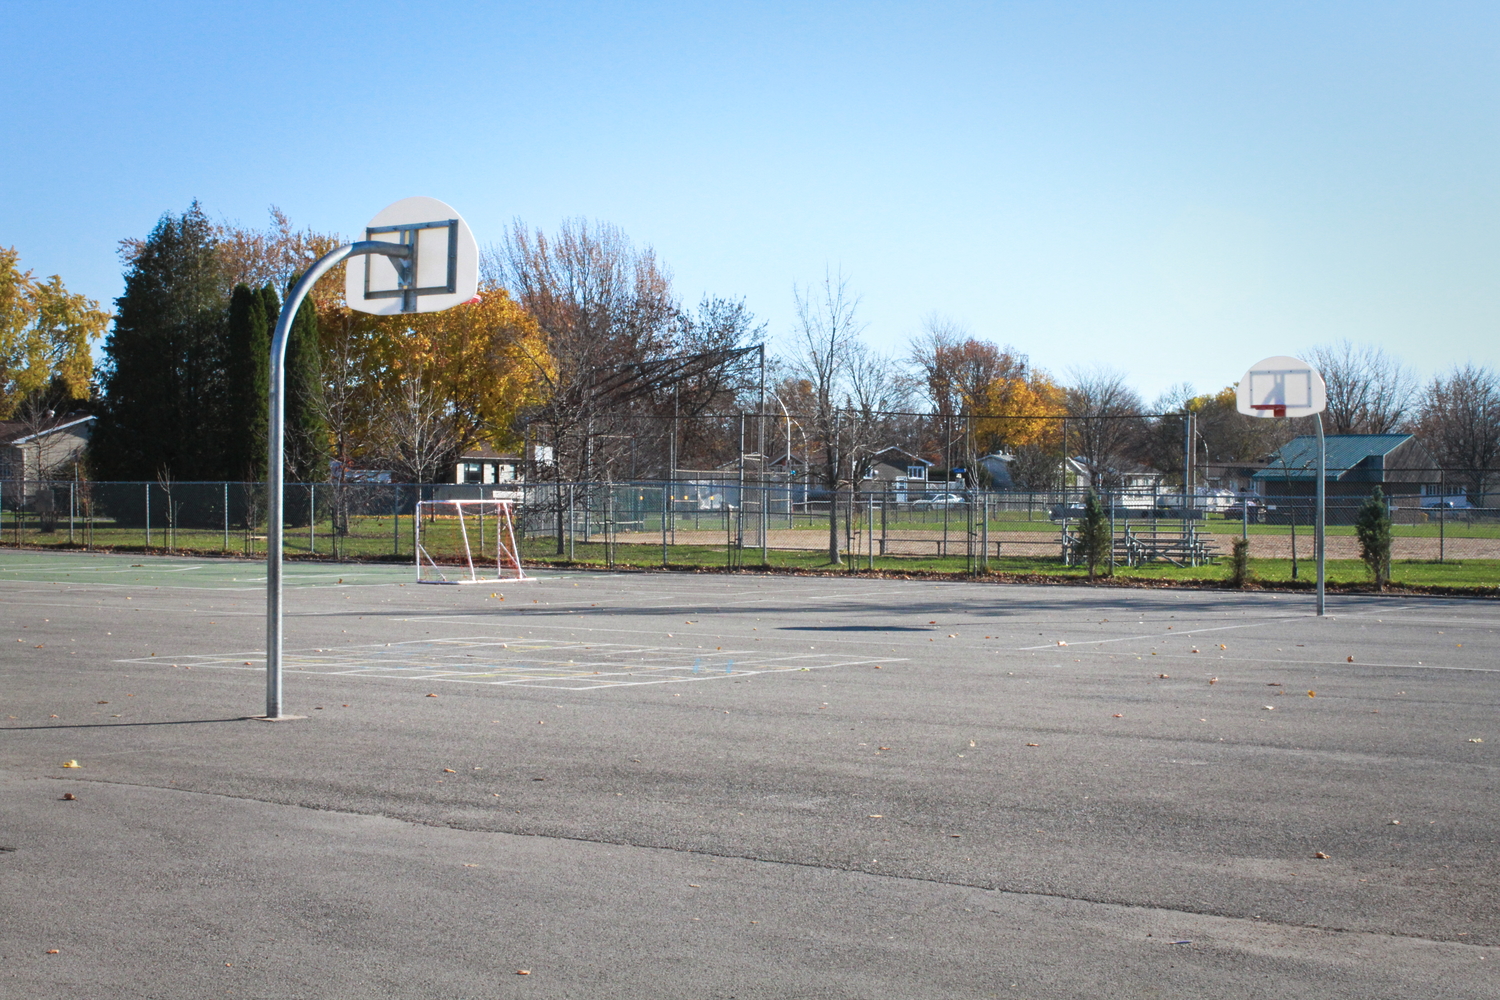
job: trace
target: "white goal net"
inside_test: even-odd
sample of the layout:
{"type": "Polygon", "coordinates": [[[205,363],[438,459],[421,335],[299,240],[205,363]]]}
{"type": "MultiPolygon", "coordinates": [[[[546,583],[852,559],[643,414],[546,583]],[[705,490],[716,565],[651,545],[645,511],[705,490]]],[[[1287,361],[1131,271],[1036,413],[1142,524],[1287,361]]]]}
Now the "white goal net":
{"type": "Polygon", "coordinates": [[[416,505],[415,545],[417,582],[432,584],[466,584],[500,581],[522,581],[531,579],[524,572],[515,535],[513,502],[509,500],[481,499],[421,500],[416,505]]]}

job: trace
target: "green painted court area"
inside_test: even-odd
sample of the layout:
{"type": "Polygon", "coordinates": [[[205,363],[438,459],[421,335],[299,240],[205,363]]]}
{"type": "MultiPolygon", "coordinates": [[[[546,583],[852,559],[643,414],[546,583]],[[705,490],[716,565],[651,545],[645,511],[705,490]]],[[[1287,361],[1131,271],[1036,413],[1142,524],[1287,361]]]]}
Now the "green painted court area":
{"type": "MultiPolygon", "coordinates": [[[[139,588],[154,587],[215,590],[263,590],[267,582],[264,561],[178,557],[113,556],[90,553],[48,552],[0,552],[0,581],[47,583],[71,582],[139,588]]],[[[413,582],[414,572],[410,565],[301,563],[291,562],[284,564],[284,587],[293,588],[372,586],[413,582]]]]}

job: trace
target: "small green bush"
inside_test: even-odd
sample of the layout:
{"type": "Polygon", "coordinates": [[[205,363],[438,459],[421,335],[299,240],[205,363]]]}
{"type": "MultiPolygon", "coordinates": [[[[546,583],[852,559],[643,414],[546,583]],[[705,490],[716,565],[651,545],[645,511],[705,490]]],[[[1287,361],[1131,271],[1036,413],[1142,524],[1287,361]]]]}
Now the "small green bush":
{"type": "Polygon", "coordinates": [[[1356,516],[1355,527],[1361,558],[1379,589],[1383,589],[1390,579],[1391,565],[1392,524],[1388,508],[1381,489],[1377,486],[1369,497],[1361,506],[1356,516]]]}
{"type": "Polygon", "coordinates": [[[1077,541],[1080,556],[1087,568],[1089,579],[1095,579],[1099,563],[1107,561],[1113,540],[1108,518],[1096,492],[1091,490],[1085,503],[1084,513],[1078,524],[1077,541]]]}
{"type": "Polygon", "coordinates": [[[1249,540],[1245,538],[1237,538],[1232,541],[1230,564],[1230,581],[1233,586],[1243,588],[1250,579],[1249,562],[1249,540]]]}

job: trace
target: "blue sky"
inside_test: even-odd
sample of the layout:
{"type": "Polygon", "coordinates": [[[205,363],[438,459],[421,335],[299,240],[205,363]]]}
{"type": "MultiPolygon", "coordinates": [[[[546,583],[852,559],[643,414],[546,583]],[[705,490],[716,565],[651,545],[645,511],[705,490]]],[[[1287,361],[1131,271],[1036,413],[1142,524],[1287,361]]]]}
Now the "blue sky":
{"type": "Polygon", "coordinates": [[[1342,338],[1385,346],[1425,375],[1459,361],[1500,364],[1500,5],[1492,2],[1086,2],[851,4],[76,3],[1,2],[0,245],[15,245],[25,265],[106,302],[122,287],[115,245],[198,198],[213,215],[260,226],[274,203],[302,226],[351,233],[388,202],[416,193],[442,198],[463,212],[483,244],[516,217],[548,230],[570,215],[607,220],[656,250],[689,302],[706,292],[740,297],[781,336],[793,322],[792,288],[840,268],[860,295],[869,340],[894,353],[933,311],[1024,352],[1055,373],[1099,363],[1125,370],[1148,400],[1175,382],[1217,389],[1260,358],[1342,338]]]}

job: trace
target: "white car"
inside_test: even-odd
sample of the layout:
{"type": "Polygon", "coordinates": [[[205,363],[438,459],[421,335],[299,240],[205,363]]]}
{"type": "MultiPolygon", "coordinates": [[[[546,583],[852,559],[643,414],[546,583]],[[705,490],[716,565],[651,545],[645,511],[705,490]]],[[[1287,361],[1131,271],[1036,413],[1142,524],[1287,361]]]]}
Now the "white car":
{"type": "Polygon", "coordinates": [[[929,508],[963,506],[968,503],[967,499],[960,494],[948,493],[934,495],[913,501],[911,505],[914,508],[929,508]]]}

